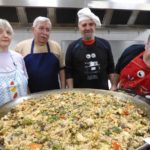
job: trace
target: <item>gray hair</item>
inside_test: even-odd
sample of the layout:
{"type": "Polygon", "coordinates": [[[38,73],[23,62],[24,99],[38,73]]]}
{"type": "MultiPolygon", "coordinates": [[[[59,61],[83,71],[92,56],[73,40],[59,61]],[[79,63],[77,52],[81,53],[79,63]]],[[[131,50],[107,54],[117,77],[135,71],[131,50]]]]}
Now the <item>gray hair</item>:
{"type": "Polygon", "coordinates": [[[8,29],[11,33],[12,35],[13,33],[13,29],[11,25],[8,21],[4,19],[0,19],[0,28],[4,29],[8,29]]]}
{"type": "Polygon", "coordinates": [[[35,19],[33,23],[33,26],[31,27],[36,27],[39,23],[44,22],[45,22],[45,21],[49,23],[50,27],[51,26],[51,22],[49,18],[40,16],[36,18],[35,19]]]}

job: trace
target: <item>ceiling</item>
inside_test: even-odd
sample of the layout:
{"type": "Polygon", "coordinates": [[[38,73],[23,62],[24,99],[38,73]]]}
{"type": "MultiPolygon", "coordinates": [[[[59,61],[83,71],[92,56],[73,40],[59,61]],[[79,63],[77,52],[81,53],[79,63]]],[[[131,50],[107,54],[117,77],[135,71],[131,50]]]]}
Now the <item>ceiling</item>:
{"type": "Polygon", "coordinates": [[[136,27],[141,28],[149,28],[150,24],[150,0],[0,0],[0,18],[6,19],[8,20],[13,24],[17,26],[22,26],[26,27],[31,26],[32,23],[36,16],[46,16],[50,18],[54,27],[62,28],[63,27],[76,27],[78,21],[77,16],[77,12],[80,8],[87,7],[91,8],[92,11],[97,15],[98,15],[102,23],[102,27],[106,28],[109,27],[117,27],[126,28],[124,27],[132,28],[136,27]],[[122,3],[125,2],[127,3],[122,3]]]}

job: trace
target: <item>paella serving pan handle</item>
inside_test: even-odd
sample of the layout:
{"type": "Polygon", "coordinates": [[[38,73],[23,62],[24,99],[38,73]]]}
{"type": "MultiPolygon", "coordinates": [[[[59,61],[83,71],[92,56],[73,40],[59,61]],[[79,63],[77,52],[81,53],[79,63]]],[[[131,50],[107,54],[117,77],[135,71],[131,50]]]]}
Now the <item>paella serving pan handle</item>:
{"type": "Polygon", "coordinates": [[[149,150],[150,148],[150,137],[146,138],[144,138],[144,141],[147,142],[135,150],[149,150]]]}

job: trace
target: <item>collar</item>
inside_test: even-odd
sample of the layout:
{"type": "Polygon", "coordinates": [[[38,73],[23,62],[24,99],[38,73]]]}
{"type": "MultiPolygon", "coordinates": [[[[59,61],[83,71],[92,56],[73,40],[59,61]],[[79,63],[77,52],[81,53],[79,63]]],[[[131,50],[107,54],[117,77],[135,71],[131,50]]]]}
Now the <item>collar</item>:
{"type": "Polygon", "coordinates": [[[91,39],[93,40],[82,40],[83,44],[87,45],[91,45],[95,43],[95,39],[91,39]]]}

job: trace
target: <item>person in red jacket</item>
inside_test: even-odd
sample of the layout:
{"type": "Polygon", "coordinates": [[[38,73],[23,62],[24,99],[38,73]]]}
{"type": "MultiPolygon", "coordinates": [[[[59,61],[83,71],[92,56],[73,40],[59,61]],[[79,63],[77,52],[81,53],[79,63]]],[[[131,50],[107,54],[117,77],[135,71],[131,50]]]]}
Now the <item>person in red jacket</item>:
{"type": "Polygon", "coordinates": [[[122,89],[126,91],[131,92],[138,95],[145,95],[150,94],[150,53],[150,35],[147,42],[144,47],[144,45],[132,45],[125,50],[122,54],[117,63],[116,68],[116,82],[118,89],[122,89]]]}

